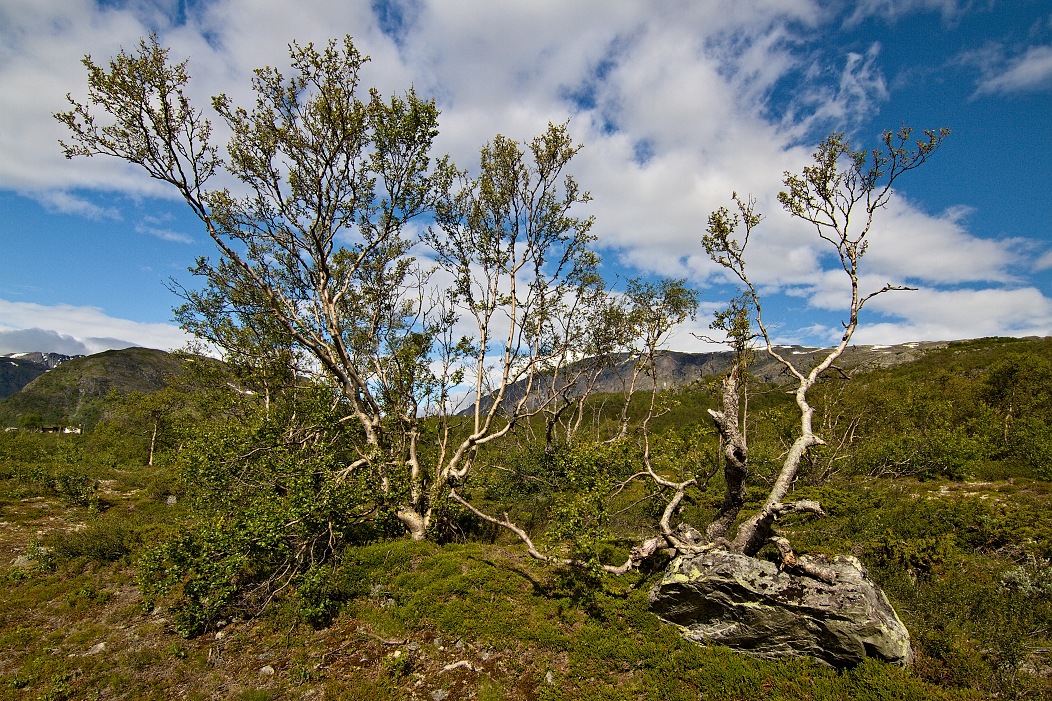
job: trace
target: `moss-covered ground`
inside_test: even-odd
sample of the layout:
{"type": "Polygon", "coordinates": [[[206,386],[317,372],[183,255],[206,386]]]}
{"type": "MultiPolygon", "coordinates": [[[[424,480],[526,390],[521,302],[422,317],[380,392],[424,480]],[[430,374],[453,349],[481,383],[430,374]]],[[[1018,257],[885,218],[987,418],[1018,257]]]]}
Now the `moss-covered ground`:
{"type": "MultiPolygon", "coordinates": [[[[799,545],[812,550],[852,550],[870,562],[919,641],[918,664],[911,671],[874,662],[842,673],[806,661],[770,662],[686,642],[647,610],[647,593],[656,575],[648,572],[599,582],[531,561],[516,543],[428,544],[401,539],[359,546],[347,552],[330,580],[344,603],[337,616],[322,626],[309,625],[291,595],[256,618],[222,621],[218,628],[187,640],[171,631],[163,608],[146,606],[135,585],[135,549],[187,518],[180,505],[116,479],[106,484],[101,507],[72,505],[53,495],[20,496],[21,482],[10,476],[3,484],[0,541],[4,594],[0,601],[0,697],[15,699],[274,699],[285,698],[440,699],[967,699],[1009,693],[1037,699],[1051,690],[1040,669],[1047,632],[1023,629],[1038,624],[1041,611],[990,610],[993,605],[1012,607],[1002,562],[981,552],[1004,547],[1005,529],[1031,529],[1036,537],[1048,532],[1047,487],[1043,483],[867,485],[824,492],[832,514],[809,539],[800,528],[799,545]],[[894,524],[908,521],[918,532],[901,538],[894,524]]],[[[1048,606],[1023,597],[1014,606],[1048,606]]]]}

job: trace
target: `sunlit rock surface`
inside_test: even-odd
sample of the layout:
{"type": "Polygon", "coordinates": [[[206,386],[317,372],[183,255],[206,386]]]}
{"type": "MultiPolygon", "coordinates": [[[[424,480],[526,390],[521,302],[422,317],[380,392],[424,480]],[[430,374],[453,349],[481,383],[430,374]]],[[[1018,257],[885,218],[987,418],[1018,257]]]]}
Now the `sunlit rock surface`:
{"type": "Polygon", "coordinates": [[[884,595],[855,557],[838,557],[825,565],[837,573],[833,584],[783,571],[773,563],[713,548],[694,555],[677,557],[668,567],[661,582],[651,591],[651,610],[666,621],[680,626],[686,638],[701,643],[722,645],[762,657],[809,656],[836,667],[851,667],[869,657],[902,664],[912,661],[909,634],[884,595]]]}

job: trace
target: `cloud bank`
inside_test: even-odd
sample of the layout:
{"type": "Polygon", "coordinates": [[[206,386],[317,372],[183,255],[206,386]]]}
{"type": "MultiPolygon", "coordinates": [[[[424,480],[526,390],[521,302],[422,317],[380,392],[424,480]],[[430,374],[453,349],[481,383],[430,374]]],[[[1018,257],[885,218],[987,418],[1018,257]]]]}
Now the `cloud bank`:
{"type": "MultiPolygon", "coordinates": [[[[779,0],[638,3],[623,1],[355,0],[339,3],[305,0],[292,12],[278,0],[211,0],[197,3],[69,0],[8,0],[0,10],[0,115],[0,186],[31,195],[57,209],[98,218],[117,216],[91,201],[92,190],[120,191],[137,197],[172,196],[122,164],[99,158],[64,161],[55,146],[62,129],[47,115],[66,108],[65,93],[83,99],[83,53],[102,61],[153,30],[177,58],[190,56],[191,98],[204,107],[210,95],[226,92],[237,104],[250,104],[249,71],[260,65],[286,65],[288,41],[322,43],[347,31],[371,58],[363,82],[391,94],[413,85],[420,94],[435,96],[442,110],[439,147],[465,168],[477,162],[478,148],[496,133],[523,140],[564,119],[585,147],[573,170],[592,195],[598,245],[618,273],[687,277],[712,305],[729,295],[725,277],[704,255],[699,242],[710,210],[729,203],[730,192],[751,193],[767,219],[757,233],[750,260],[754,280],[772,294],[790,293],[783,329],[836,329],[836,317],[800,318],[843,308],[843,281],[815,232],[784,215],[776,200],[783,171],[799,171],[810,160],[811,145],[831,129],[853,130],[888,101],[890,88],[881,68],[882,46],[877,40],[832,52],[815,50],[823,35],[871,18],[900,23],[915,12],[936,12],[948,24],[959,20],[971,5],[953,0],[873,0],[853,5],[852,12],[819,0],[779,0]]],[[[898,199],[883,215],[865,266],[874,280],[908,283],[920,288],[906,303],[873,307],[880,316],[866,337],[925,334],[1050,333],[1047,298],[1019,274],[1037,254],[1023,241],[1001,241],[969,231],[961,208],[932,213],[910,199],[898,199]],[[1031,311],[1024,320],[1004,316],[1005,303],[1027,304],[1031,311]],[[949,320],[946,310],[972,308],[970,319],[949,320]],[[941,315],[942,322],[924,324],[920,314],[941,315]]],[[[999,93],[1044,85],[1052,71],[1050,47],[1035,46],[1013,58],[990,64],[978,92],[999,93]]],[[[91,322],[72,327],[30,322],[86,342],[101,335],[140,341],[130,330],[90,331],[91,322]]],[[[156,221],[143,221],[137,228],[144,235],[188,243],[190,238],[156,221]]],[[[183,343],[170,327],[158,326],[155,345],[183,343]]],[[[65,318],[97,318],[101,311],[79,309],[65,318]]]]}
{"type": "Polygon", "coordinates": [[[192,339],[179,328],[169,324],[150,324],[110,317],[100,309],[70,305],[44,305],[0,299],[0,353],[42,351],[72,355],[97,353],[106,350],[138,346],[167,350],[177,349],[186,345],[192,339]]]}

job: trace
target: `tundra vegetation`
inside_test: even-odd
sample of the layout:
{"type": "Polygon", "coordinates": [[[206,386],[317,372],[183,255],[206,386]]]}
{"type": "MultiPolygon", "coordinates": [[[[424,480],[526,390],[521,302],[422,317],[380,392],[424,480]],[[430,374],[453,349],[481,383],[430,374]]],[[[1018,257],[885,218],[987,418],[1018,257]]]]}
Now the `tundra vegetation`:
{"type": "MultiPolygon", "coordinates": [[[[619,578],[528,558],[518,539],[464,511],[452,511],[443,537],[421,542],[407,537],[393,514],[387,526],[329,528],[326,517],[341,525],[337,496],[313,488],[319,463],[334,448],[285,444],[274,420],[324,424],[328,407],[302,387],[293,419],[288,397],[267,407],[262,394],[242,395],[237,367],[188,363],[166,390],[180,398],[155,445],[154,466],[149,468],[149,414],[132,408],[142,395],[112,396],[95,429],[82,435],[0,432],[0,573],[6,589],[0,605],[0,698],[89,698],[96,691],[127,698],[280,698],[314,691],[332,697],[425,698],[442,689],[452,698],[568,699],[649,698],[915,699],[1044,698],[1052,691],[1047,668],[1052,605],[1052,459],[1047,442],[1052,383],[1040,380],[1052,367],[1052,341],[988,339],[947,344],[903,365],[852,370],[850,378],[819,382],[810,397],[824,435],[845,436],[809,452],[800,466],[794,497],[820,502],[827,516],[788,515],[777,524],[798,553],[857,554],[886,592],[912,633],[916,659],[910,670],[871,661],[841,673],[803,660],[770,662],[688,642],[648,611],[647,592],[664,567],[661,553],[619,578]],[[329,561],[273,586],[300,549],[331,537],[338,539],[329,561]]],[[[591,510],[602,483],[620,485],[644,449],[641,439],[546,452],[541,416],[529,436],[519,436],[490,461],[501,467],[476,486],[480,505],[507,510],[542,549],[620,563],[661,515],[659,499],[621,493],[602,511],[591,510]]],[[[663,391],[655,401],[668,409],[651,420],[651,460],[664,471],[693,457],[713,475],[710,488],[683,502],[682,519],[708,523],[725,502],[717,430],[696,418],[722,409],[720,377],[710,383],[663,391]]],[[[794,399],[781,385],[750,384],[748,439],[751,476],[742,512],[761,508],[800,418],[794,399]]],[[[604,394],[586,401],[585,414],[620,432],[620,405],[604,394]]],[[[628,412],[632,423],[646,416],[651,398],[637,395],[628,412]]],[[[768,545],[758,556],[778,558],[777,549],[768,545]]]]}
{"type": "Polygon", "coordinates": [[[225,158],[211,142],[212,124],[182,94],[189,76],[152,38],[101,67],[88,58],[88,101],[56,116],[72,130],[67,156],[110,155],[140,166],[183,197],[216,245],[218,258],[197,261],[200,289],[182,290],[181,323],[224,354],[225,363],[186,362],[161,393],[113,395],[93,431],[78,437],[9,432],[0,437],[0,468],[10,595],[3,603],[3,693],[69,699],[106,688],[116,695],[272,698],[314,689],[326,696],[528,698],[972,698],[1046,695],[1052,599],[1049,409],[1052,348],[1046,341],[988,340],[949,345],[900,367],[829,374],[850,340],[865,302],[895,287],[860,291],[857,271],[872,221],[899,176],[924,162],[946,133],[888,133],[881,149],[857,152],[838,134],[820,143],[813,166],[787,178],[781,203],[834,247],[852,286],[843,340],[813,367],[797,368],[773,346],[744,258],[759,219],[748,197],[712,214],[702,245],[744,289],[711,327],[731,344],[731,372],[707,385],[660,390],[656,358],[672,328],[695,312],[698,297],[680,281],[634,281],[615,295],[597,275],[588,219],[576,214],[589,197],[566,171],[578,148],[559,124],[525,144],[494,136],[470,173],[430,154],[439,113],[417,95],[359,97],[361,57],[350,43],[291,48],[293,75],[257,70],[255,107],[239,108],[221,95],[212,104],[231,136],[225,158]],[[646,592],[672,553],[710,544],[793,566],[797,552],[858,555],[885,589],[914,635],[917,659],[912,671],[871,662],[840,673],[803,660],[774,663],[687,643],[647,611],[646,592]],[[757,351],[784,362],[791,386],[750,380],[747,365],[757,351]],[[623,372],[623,393],[588,391],[604,372],[623,372]]]}

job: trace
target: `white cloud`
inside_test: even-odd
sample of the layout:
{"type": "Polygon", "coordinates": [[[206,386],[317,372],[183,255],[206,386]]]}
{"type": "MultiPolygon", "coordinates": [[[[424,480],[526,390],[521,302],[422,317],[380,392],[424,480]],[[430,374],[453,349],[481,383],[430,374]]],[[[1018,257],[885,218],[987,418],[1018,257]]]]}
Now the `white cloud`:
{"type": "MultiPolygon", "coordinates": [[[[498,132],[522,140],[541,132],[548,121],[571,119],[571,132],[586,145],[572,170],[596,199],[580,213],[596,215],[600,248],[637,271],[688,278],[700,286],[722,283],[721,272],[704,256],[700,242],[710,210],[728,203],[731,191],[756,195],[759,210],[767,215],[749,254],[754,278],[765,290],[793,292],[813,309],[835,308],[842,285],[814,231],[785,216],[776,200],[783,171],[797,172],[810,160],[810,149],[799,146],[818,129],[849,127],[881,105],[889,96],[877,42],[825,58],[799,48],[842,18],[817,0],[711,0],[704,2],[558,1],[423,0],[396,4],[405,11],[401,36],[387,34],[366,0],[337,3],[303,0],[294,11],[278,0],[214,0],[198,3],[130,1],[102,6],[89,0],[7,0],[0,9],[0,169],[0,187],[30,194],[56,211],[117,220],[119,213],[96,204],[89,196],[92,189],[109,189],[136,196],[172,196],[159,185],[117,162],[101,158],[64,160],[57,145],[63,129],[49,114],[66,108],[66,91],[83,100],[85,75],[79,59],[88,52],[101,62],[154,29],[175,58],[190,57],[191,97],[202,107],[211,95],[225,91],[236,104],[250,104],[249,71],[263,64],[286,65],[288,41],[320,43],[349,31],[361,51],[372,56],[362,80],[388,94],[414,84],[421,95],[435,95],[442,110],[439,149],[449,151],[461,166],[475,166],[479,147],[498,132]],[[794,81],[792,104],[773,115],[771,92],[785,80],[794,81]]],[[[876,281],[909,281],[920,286],[1019,285],[1023,244],[976,237],[955,209],[931,216],[909,201],[897,200],[881,215],[865,265],[876,281]]],[[[1030,89],[1048,79],[1044,46],[1033,48],[984,78],[989,92],[1030,89]]],[[[856,4],[850,23],[876,16],[893,22],[919,11],[937,11],[949,22],[970,5],[953,0],[872,0],[856,4]]],[[[109,336],[140,341],[128,330],[98,332],[26,319],[24,323],[80,338],[109,336]]],[[[191,237],[164,222],[145,219],[131,225],[141,233],[187,243],[191,237]]],[[[99,310],[69,307],[68,319],[109,319],[99,310]]],[[[994,304],[978,305],[975,314],[997,311],[994,304]]]]}
{"type": "Polygon", "coordinates": [[[103,207],[87,198],[65,191],[41,190],[28,193],[31,197],[39,202],[49,211],[64,214],[76,215],[92,220],[121,220],[121,215],[118,209],[111,207],[103,207]]]}
{"type": "Polygon", "coordinates": [[[878,311],[897,319],[875,323],[868,323],[861,327],[855,339],[856,343],[893,343],[923,340],[956,340],[988,336],[1052,336],[1052,301],[1035,287],[1013,289],[931,290],[884,295],[874,300],[871,311],[878,311]]]}
{"type": "Polygon", "coordinates": [[[12,0],[0,6],[0,81],[6,86],[0,95],[0,114],[4,115],[0,128],[0,186],[23,190],[46,190],[104,183],[121,188],[139,188],[141,179],[116,162],[93,159],[85,166],[66,162],[59,150],[58,139],[62,137],[61,125],[51,118],[52,113],[66,109],[65,95],[84,83],[84,69],[79,60],[88,52],[103,57],[111,55],[119,44],[130,46],[149,31],[129,14],[111,9],[101,9],[91,0],[12,0]]]}
{"type": "Polygon", "coordinates": [[[954,285],[979,282],[992,283],[1016,283],[1023,261],[1021,251],[1025,241],[1008,239],[993,240],[976,237],[964,227],[962,217],[964,210],[955,207],[937,216],[928,215],[903,197],[892,199],[875,220],[869,249],[863,261],[865,268],[871,275],[935,284],[954,285]]]}
{"type": "Polygon", "coordinates": [[[845,60],[845,64],[841,74],[837,93],[823,103],[815,113],[820,117],[824,117],[844,123],[854,113],[864,113],[876,110],[876,103],[888,99],[888,90],[885,79],[877,63],[881,49],[881,44],[874,42],[865,53],[849,52],[845,60]]]}
{"type": "Polygon", "coordinates": [[[1035,272],[1039,271],[1052,270],[1052,251],[1047,251],[1036,259],[1034,263],[1033,269],[1035,272]]]}
{"type": "Polygon", "coordinates": [[[847,25],[855,25],[869,17],[878,17],[891,22],[896,22],[905,17],[918,11],[927,11],[938,12],[941,16],[944,23],[951,24],[958,20],[975,4],[975,0],[857,0],[854,4],[854,10],[847,20],[847,25]]]}
{"type": "Polygon", "coordinates": [[[106,350],[132,347],[134,343],[113,339],[88,338],[83,340],[51,330],[31,328],[30,329],[0,330],[0,354],[37,351],[73,355],[87,355],[106,350]]]}
{"type": "Polygon", "coordinates": [[[1004,94],[1052,89],[1052,45],[1030,46],[1022,55],[1007,59],[989,59],[984,67],[984,75],[977,85],[976,95],[1004,94]]]}
{"type": "Polygon", "coordinates": [[[135,229],[138,233],[155,237],[163,240],[172,242],[190,244],[194,242],[194,238],[184,232],[175,230],[170,227],[163,225],[172,218],[168,217],[163,218],[151,216],[145,216],[140,222],[135,225],[135,229]]]}
{"type": "MultiPolygon", "coordinates": [[[[99,308],[63,304],[45,305],[0,299],[0,346],[10,347],[6,352],[47,351],[53,348],[82,348],[81,352],[98,352],[109,349],[139,346],[169,350],[185,346],[192,338],[173,324],[145,323],[111,317],[99,308]],[[11,343],[37,341],[52,343],[52,348],[32,347],[11,347],[11,343]]],[[[69,352],[64,349],[53,352],[69,352]]]]}

